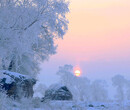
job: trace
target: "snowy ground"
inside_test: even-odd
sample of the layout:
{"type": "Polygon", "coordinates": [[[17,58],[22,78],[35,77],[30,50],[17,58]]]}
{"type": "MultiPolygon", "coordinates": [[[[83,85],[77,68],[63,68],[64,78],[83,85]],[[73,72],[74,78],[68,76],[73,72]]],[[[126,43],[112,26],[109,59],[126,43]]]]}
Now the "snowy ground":
{"type": "Polygon", "coordinates": [[[14,106],[14,109],[12,108],[11,110],[126,110],[130,110],[130,101],[128,101],[124,103],[111,102],[103,103],[99,102],[101,103],[98,102],[92,103],[83,102],[69,101],[53,101],[49,102],[45,102],[47,103],[40,102],[40,107],[39,105],[34,107],[35,108],[30,108],[26,109],[26,107],[20,109],[16,109],[17,107],[15,108],[14,106]]]}
{"type": "Polygon", "coordinates": [[[130,102],[120,103],[115,102],[103,103],[98,103],[100,102],[96,103],[98,102],[94,103],[80,102],[66,102],[68,101],[64,102],[60,102],[56,101],[58,102],[50,102],[49,104],[51,109],[47,109],[50,110],[130,110],[130,102]]]}

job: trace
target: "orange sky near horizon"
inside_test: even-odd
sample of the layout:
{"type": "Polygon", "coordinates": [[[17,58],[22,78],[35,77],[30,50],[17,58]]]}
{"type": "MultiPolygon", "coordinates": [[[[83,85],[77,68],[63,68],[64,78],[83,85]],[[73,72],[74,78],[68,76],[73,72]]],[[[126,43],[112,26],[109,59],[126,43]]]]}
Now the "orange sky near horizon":
{"type": "Polygon", "coordinates": [[[64,40],[60,40],[58,50],[57,50],[59,58],[64,59],[62,58],[72,59],[76,61],[77,62],[83,61],[104,60],[121,59],[125,59],[129,57],[130,55],[130,1],[128,0],[81,0],[71,0],[70,3],[70,12],[68,16],[69,22],[69,29],[67,33],[64,37],[64,40]]]}

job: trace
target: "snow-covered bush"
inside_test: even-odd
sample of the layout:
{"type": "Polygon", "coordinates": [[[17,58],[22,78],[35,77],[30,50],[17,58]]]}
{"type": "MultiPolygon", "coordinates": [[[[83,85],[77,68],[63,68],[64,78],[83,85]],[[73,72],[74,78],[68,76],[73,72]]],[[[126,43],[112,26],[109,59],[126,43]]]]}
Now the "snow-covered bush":
{"type": "Polygon", "coordinates": [[[7,70],[2,70],[4,71],[0,71],[0,85],[1,89],[6,91],[8,95],[9,96],[14,97],[16,100],[16,98],[29,97],[33,97],[33,92],[34,94],[33,87],[35,85],[36,81],[35,79],[27,75],[19,74],[21,73],[11,72],[7,70]]]}
{"type": "Polygon", "coordinates": [[[42,109],[45,110],[42,107],[41,99],[37,97],[34,98],[23,98],[19,100],[17,103],[15,102],[15,107],[14,107],[14,110],[15,110],[16,108],[18,108],[18,110],[36,110],[36,109],[39,109],[40,110],[42,109]],[[40,109],[39,108],[40,108],[40,109]]]}
{"type": "Polygon", "coordinates": [[[60,84],[52,84],[45,92],[45,94],[43,98],[42,97],[42,102],[50,101],[51,100],[56,100],[54,101],[58,100],[67,101],[67,100],[72,101],[73,97],[73,96],[69,89],[64,85],[60,84]]]}
{"type": "Polygon", "coordinates": [[[69,11],[68,7],[68,3],[64,0],[0,0],[0,69],[5,70],[9,70],[23,74],[30,74],[28,75],[34,76],[38,73],[39,69],[39,65],[38,67],[39,62],[44,61],[44,60],[49,58],[50,55],[55,54],[57,46],[54,43],[54,39],[59,38],[63,38],[63,35],[66,33],[68,22],[65,15],[69,11]]]}
{"type": "Polygon", "coordinates": [[[11,98],[7,98],[9,97],[7,96],[5,91],[0,90],[0,110],[7,110],[11,109],[12,105],[13,107],[12,100],[11,98]]]}

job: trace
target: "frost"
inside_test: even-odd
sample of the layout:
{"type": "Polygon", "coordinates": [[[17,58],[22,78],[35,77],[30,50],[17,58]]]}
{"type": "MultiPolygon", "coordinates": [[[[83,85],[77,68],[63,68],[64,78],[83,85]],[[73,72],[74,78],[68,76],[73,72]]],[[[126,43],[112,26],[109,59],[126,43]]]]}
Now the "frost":
{"type": "Polygon", "coordinates": [[[61,67],[59,67],[59,72],[58,70],[57,75],[61,76],[60,77],[60,81],[61,79],[60,83],[68,87],[72,94],[73,94],[74,100],[83,101],[87,100],[88,101],[106,101],[108,97],[107,91],[106,88],[106,82],[101,80],[98,80],[91,82],[88,78],[84,77],[78,77],[74,76],[73,71],[73,66],[71,65],[65,65],[61,67]]]}
{"type": "Polygon", "coordinates": [[[5,78],[6,79],[5,83],[10,84],[11,84],[13,81],[14,83],[16,78],[21,80],[22,81],[23,80],[30,79],[32,78],[26,75],[23,75],[18,73],[12,72],[5,70],[1,70],[0,73],[1,77],[0,78],[1,79],[5,78]]]}
{"type": "Polygon", "coordinates": [[[35,77],[35,76],[39,71],[39,63],[47,59],[52,55],[56,53],[56,47],[57,47],[54,43],[54,39],[59,38],[63,38],[63,36],[66,32],[68,27],[68,22],[65,15],[69,11],[68,7],[68,3],[63,0],[0,0],[0,69],[5,70],[9,70],[15,72],[17,72],[23,74],[28,74],[31,76],[35,77]]]}

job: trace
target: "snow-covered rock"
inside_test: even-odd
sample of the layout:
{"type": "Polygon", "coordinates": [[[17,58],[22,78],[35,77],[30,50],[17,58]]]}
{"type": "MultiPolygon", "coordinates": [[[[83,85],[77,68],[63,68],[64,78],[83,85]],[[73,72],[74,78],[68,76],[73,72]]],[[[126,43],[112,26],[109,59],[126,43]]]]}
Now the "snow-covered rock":
{"type": "Polygon", "coordinates": [[[36,80],[26,75],[18,74],[20,73],[11,72],[6,70],[2,70],[1,72],[0,70],[0,88],[1,88],[0,90],[4,90],[6,91],[8,96],[13,96],[15,98],[28,97],[32,97],[33,95],[33,86],[36,82],[36,80]]]}
{"type": "Polygon", "coordinates": [[[51,86],[50,86],[48,90],[45,91],[45,95],[43,99],[42,100],[42,101],[51,100],[72,100],[73,98],[72,94],[68,89],[66,86],[58,84],[56,84],[51,86]]]}

